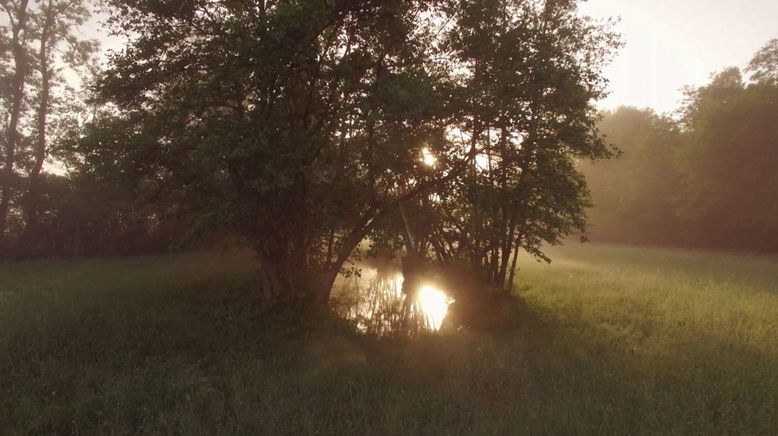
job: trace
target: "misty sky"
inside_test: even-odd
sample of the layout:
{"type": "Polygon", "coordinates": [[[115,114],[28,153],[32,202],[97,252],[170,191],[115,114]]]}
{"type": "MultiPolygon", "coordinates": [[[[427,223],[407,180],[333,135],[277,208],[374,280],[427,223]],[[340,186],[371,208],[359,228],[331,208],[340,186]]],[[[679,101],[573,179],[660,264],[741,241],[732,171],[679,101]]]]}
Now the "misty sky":
{"type": "Polygon", "coordinates": [[[611,82],[611,96],[600,105],[610,108],[620,105],[629,105],[652,108],[658,112],[674,111],[683,95],[680,90],[685,85],[702,85],[708,81],[710,74],[729,66],[745,67],[753,54],[769,40],[778,37],[778,0],[590,0],[581,6],[582,12],[595,17],[620,16],[622,21],[617,27],[626,44],[618,57],[605,73],[611,82]]]}
{"type": "MultiPolygon", "coordinates": [[[[701,85],[707,82],[711,74],[729,66],[745,67],[753,54],[769,40],[778,37],[778,0],[589,0],[581,5],[582,12],[593,17],[620,17],[621,21],[617,26],[617,31],[622,34],[626,45],[605,72],[610,81],[611,96],[600,104],[604,109],[624,105],[652,108],[661,114],[676,109],[682,96],[681,88],[687,85],[701,85]]],[[[85,29],[91,36],[101,39],[105,49],[120,49],[122,44],[120,39],[103,37],[98,22],[88,23],[85,29]]]]}

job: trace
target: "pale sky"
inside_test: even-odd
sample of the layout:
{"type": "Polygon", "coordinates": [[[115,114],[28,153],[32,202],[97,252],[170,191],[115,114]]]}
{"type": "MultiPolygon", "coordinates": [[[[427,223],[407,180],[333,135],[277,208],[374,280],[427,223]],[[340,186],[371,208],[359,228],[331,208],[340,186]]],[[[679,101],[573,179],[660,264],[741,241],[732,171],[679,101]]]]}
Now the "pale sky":
{"type": "Polygon", "coordinates": [[[611,95],[599,105],[605,108],[627,105],[652,108],[659,113],[669,112],[677,108],[682,96],[681,87],[688,85],[701,85],[707,83],[711,74],[730,66],[745,67],[756,51],[772,38],[778,38],[778,0],[590,0],[580,6],[583,12],[594,17],[616,16],[622,18],[617,28],[626,44],[615,61],[604,71],[610,81],[611,95]]]}
{"type": "MultiPolygon", "coordinates": [[[[730,66],[745,67],[753,54],[769,40],[778,37],[778,0],[589,0],[581,3],[581,12],[597,18],[616,17],[621,19],[616,28],[626,44],[612,64],[606,68],[605,75],[610,81],[611,94],[606,100],[599,103],[600,107],[609,109],[622,105],[652,108],[661,114],[675,110],[683,96],[681,89],[687,85],[699,86],[706,83],[712,74],[730,66]]],[[[122,39],[106,37],[99,23],[100,19],[96,17],[83,28],[90,37],[101,39],[104,49],[121,49],[122,39]]]]}

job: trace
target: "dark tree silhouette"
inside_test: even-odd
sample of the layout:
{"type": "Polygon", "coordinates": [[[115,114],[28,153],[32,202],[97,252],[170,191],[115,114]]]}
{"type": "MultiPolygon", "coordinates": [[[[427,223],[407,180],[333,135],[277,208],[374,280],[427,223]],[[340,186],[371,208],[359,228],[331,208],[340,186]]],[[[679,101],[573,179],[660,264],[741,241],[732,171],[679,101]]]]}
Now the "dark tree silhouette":
{"type": "Polygon", "coordinates": [[[127,167],[128,175],[180,195],[203,228],[233,231],[245,237],[259,254],[266,297],[296,298],[326,303],[335,277],[361,240],[386,223],[402,204],[420,204],[429,212],[466,200],[442,226],[449,233],[438,240],[483,266],[498,265],[491,273],[495,281],[505,281],[508,257],[521,244],[540,256],[539,245],[582,226],[586,189],[573,164],[573,157],[605,157],[608,150],[593,130],[597,115],[591,103],[605,91],[600,68],[617,41],[606,29],[578,16],[575,2],[499,0],[469,4],[447,1],[332,2],[312,1],[289,2],[259,1],[217,3],[196,0],[187,2],[113,1],[115,26],[133,37],[129,46],[114,58],[100,85],[101,97],[119,108],[107,125],[119,138],[96,127],[84,142],[84,159],[113,166],[127,167]],[[473,174],[481,156],[491,156],[495,169],[487,174],[473,174]],[[452,236],[448,231],[461,222],[473,227],[452,236]],[[442,201],[421,201],[433,195],[442,201]]]}

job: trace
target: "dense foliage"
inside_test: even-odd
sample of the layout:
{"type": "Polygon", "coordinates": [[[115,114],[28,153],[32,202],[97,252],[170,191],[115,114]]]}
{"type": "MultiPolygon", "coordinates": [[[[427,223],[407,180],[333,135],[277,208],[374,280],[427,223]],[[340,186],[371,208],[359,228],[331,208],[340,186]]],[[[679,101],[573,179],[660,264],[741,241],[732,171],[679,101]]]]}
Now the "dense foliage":
{"type": "Polygon", "coordinates": [[[675,169],[676,152],[682,145],[682,136],[680,130],[671,119],[657,115],[648,110],[624,107],[607,113],[599,124],[600,131],[620,150],[620,159],[593,164],[582,162],[581,166],[591,189],[594,206],[589,212],[589,237],[596,241],[616,241],[632,243],[674,243],[679,233],[679,225],[675,210],[680,193],[681,177],[675,169]]]}
{"type": "Polygon", "coordinates": [[[623,108],[607,115],[599,127],[623,152],[622,160],[585,166],[596,207],[592,211],[592,238],[602,240],[666,244],[684,244],[699,247],[744,250],[778,251],[778,143],[778,62],[778,40],[773,40],[757,53],[749,67],[750,80],[745,81],[738,69],[732,68],[719,73],[707,85],[688,91],[688,98],[677,121],[632,108],[623,108]]]}
{"type": "Polygon", "coordinates": [[[427,257],[434,250],[442,260],[467,259],[495,284],[504,284],[509,256],[521,245],[538,255],[541,242],[551,242],[584,225],[585,183],[573,166],[574,158],[602,158],[610,153],[595,131],[597,113],[592,104],[604,95],[605,83],[599,70],[617,41],[605,28],[577,15],[576,2],[499,0],[479,2],[381,1],[170,2],[113,1],[115,26],[133,37],[125,50],[114,56],[98,87],[102,101],[114,109],[88,127],[77,151],[92,173],[117,175],[158,191],[181,213],[194,218],[196,228],[231,232],[243,236],[259,255],[266,296],[326,302],[334,279],[360,242],[369,234],[389,241],[406,237],[405,249],[427,257]],[[432,217],[427,232],[415,227],[420,217],[432,217]],[[399,227],[396,219],[403,208],[411,212],[399,227]]]}
{"type": "Polygon", "coordinates": [[[618,41],[607,28],[579,15],[574,1],[491,0],[482,2],[432,1],[257,1],[241,2],[112,0],[106,4],[114,31],[129,37],[127,48],[111,57],[107,70],[98,75],[96,99],[87,102],[78,87],[93,75],[95,43],[78,35],[89,14],[86,1],[33,0],[0,3],[10,22],[0,33],[3,160],[0,179],[0,255],[15,257],[50,255],[101,255],[157,251],[195,235],[236,234],[259,253],[265,294],[325,302],[334,279],[362,241],[472,271],[497,289],[509,287],[519,249],[545,259],[541,246],[585,229],[587,178],[594,195],[590,233],[595,240],[778,251],[777,160],[778,40],[770,41],[749,63],[747,81],[736,68],[719,73],[708,85],[689,91],[687,102],[674,118],[626,107],[607,114],[600,123],[593,104],[604,95],[606,84],[599,71],[618,41]],[[621,149],[620,160],[589,163],[612,155],[606,141],[621,149]]]}
{"type": "Polygon", "coordinates": [[[0,114],[2,120],[2,136],[0,182],[0,257],[14,251],[16,255],[62,253],[64,242],[61,232],[55,229],[65,223],[59,220],[65,211],[58,209],[65,180],[45,173],[44,166],[51,156],[57,156],[59,141],[78,130],[82,116],[86,110],[77,78],[86,76],[94,70],[94,55],[98,46],[95,41],[81,37],[80,28],[89,17],[88,3],[83,0],[1,0],[0,7],[4,21],[9,25],[0,27],[0,114]]]}

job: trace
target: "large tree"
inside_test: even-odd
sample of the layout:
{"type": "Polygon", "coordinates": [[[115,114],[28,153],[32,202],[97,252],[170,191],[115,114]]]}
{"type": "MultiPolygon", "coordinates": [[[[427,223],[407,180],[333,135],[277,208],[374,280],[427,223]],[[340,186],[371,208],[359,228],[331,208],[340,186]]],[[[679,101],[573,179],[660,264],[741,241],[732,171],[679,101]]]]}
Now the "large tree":
{"type": "Polygon", "coordinates": [[[28,48],[28,41],[30,37],[29,0],[14,2],[4,0],[0,5],[9,20],[10,39],[5,34],[3,39],[9,40],[9,50],[2,54],[11,56],[9,77],[8,82],[8,89],[4,102],[7,106],[4,110],[7,120],[4,124],[3,168],[0,174],[0,253],[5,248],[8,217],[13,195],[14,179],[14,166],[16,162],[17,147],[20,140],[20,126],[26,101],[26,94],[25,89],[29,72],[30,54],[28,48]]]}
{"type": "Polygon", "coordinates": [[[404,206],[420,205],[430,211],[442,205],[465,202],[451,219],[493,227],[507,235],[485,245],[479,232],[463,232],[457,247],[475,246],[476,262],[505,262],[519,234],[529,248],[581,225],[585,185],[573,166],[574,156],[597,157],[608,155],[603,143],[594,132],[593,100],[602,96],[601,64],[614,44],[613,34],[577,15],[576,2],[500,0],[472,3],[453,1],[245,1],[239,2],[114,0],[114,25],[132,38],[128,47],[114,58],[98,89],[103,99],[118,108],[110,119],[95,125],[83,141],[83,159],[105,168],[124,168],[125,175],[174,193],[203,227],[231,230],[245,237],[258,252],[266,296],[298,297],[307,301],[326,302],[336,276],[359,242],[404,206]],[[502,203],[483,213],[499,213],[497,224],[472,219],[484,205],[475,190],[486,183],[502,203]],[[478,160],[502,153],[488,183],[473,180],[478,160]]]}
{"type": "Polygon", "coordinates": [[[69,122],[74,116],[74,103],[80,100],[74,88],[79,85],[77,78],[91,72],[92,56],[97,48],[94,41],[80,37],[80,28],[90,15],[86,0],[0,1],[0,6],[7,15],[9,22],[9,51],[1,54],[9,90],[4,93],[3,111],[8,118],[4,126],[3,169],[0,178],[0,253],[10,248],[7,222],[12,208],[17,212],[21,236],[15,246],[23,251],[28,251],[36,240],[42,191],[42,174],[45,162],[50,153],[52,140],[66,134],[73,124],[69,122]]]}
{"type": "MultiPolygon", "coordinates": [[[[688,139],[688,144],[679,155],[678,167],[684,184],[683,195],[684,200],[677,211],[685,226],[684,239],[698,246],[721,248],[777,251],[778,246],[778,204],[774,200],[778,195],[778,85],[771,77],[778,77],[778,71],[775,64],[772,69],[760,69],[761,74],[754,75],[757,82],[745,83],[738,69],[732,68],[717,74],[709,84],[690,91],[682,122],[688,139]]],[[[757,56],[752,65],[761,57],[757,56]]]]}
{"type": "Polygon", "coordinates": [[[415,236],[418,251],[431,252],[442,262],[468,265],[494,288],[508,291],[512,286],[518,250],[523,249],[543,259],[542,244],[555,244],[572,231],[584,231],[584,213],[588,200],[585,181],[575,168],[575,159],[597,159],[610,157],[611,151],[596,131],[597,112],[592,103],[604,96],[606,82],[599,73],[610,49],[618,44],[613,34],[605,32],[577,14],[573,2],[518,2],[486,1],[457,3],[448,10],[457,24],[445,33],[443,46],[446,57],[457,64],[469,66],[467,73],[457,75],[456,116],[449,120],[449,139],[461,149],[472,149],[478,151],[467,168],[431,195],[418,200],[412,212],[401,217],[400,228],[411,222],[415,236]]]}

